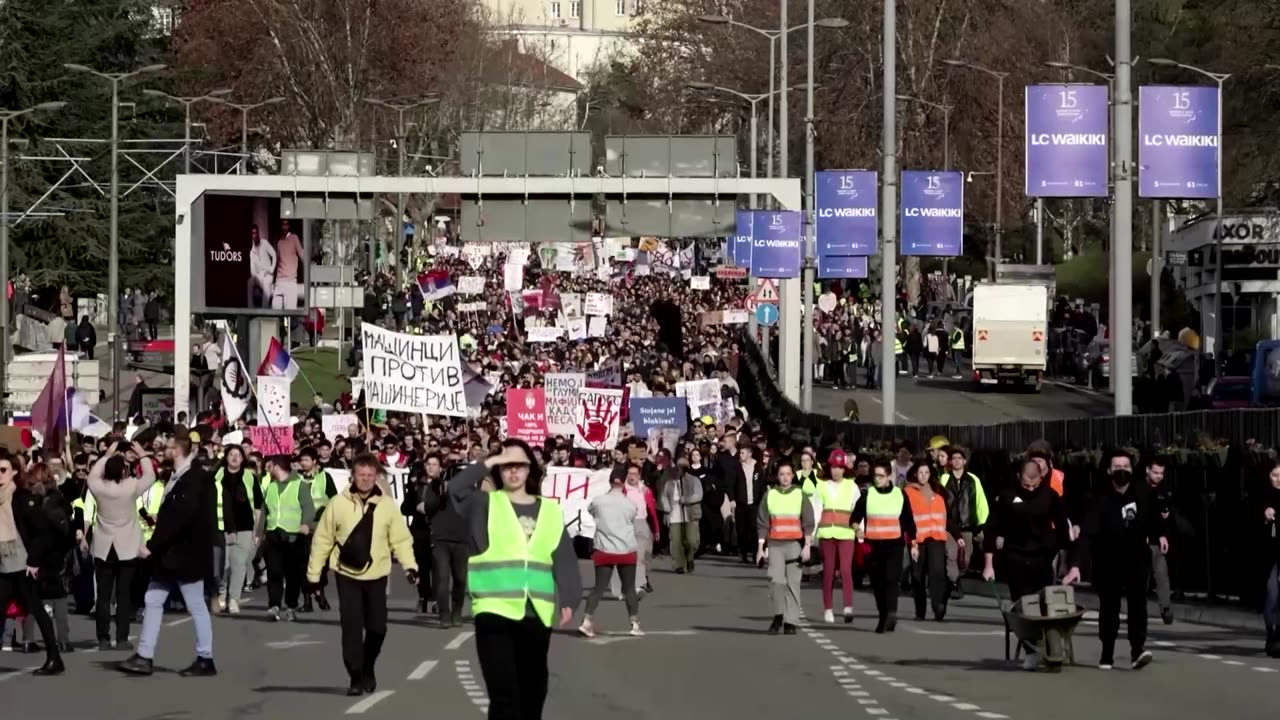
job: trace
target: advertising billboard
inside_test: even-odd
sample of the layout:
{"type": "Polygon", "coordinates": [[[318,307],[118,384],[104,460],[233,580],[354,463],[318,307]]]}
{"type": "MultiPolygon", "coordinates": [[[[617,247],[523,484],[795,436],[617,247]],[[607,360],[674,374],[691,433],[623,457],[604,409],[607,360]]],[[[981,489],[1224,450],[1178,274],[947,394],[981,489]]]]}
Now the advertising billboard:
{"type": "Polygon", "coordinates": [[[751,262],[753,210],[738,209],[735,214],[735,231],[729,243],[731,249],[730,256],[734,265],[738,267],[750,267],[751,262]]]}
{"type": "Polygon", "coordinates": [[[876,254],[878,235],[878,185],[876,172],[860,170],[833,170],[817,172],[815,177],[816,237],[816,255],[861,256],[876,254]]]}
{"type": "Polygon", "coordinates": [[[1025,191],[1028,197],[1104,197],[1108,195],[1108,173],[1110,162],[1108,153],[1109,99],[1106,85],[1033,85],[1025,87],[1025,191]]]}
{"type": "Polygon", "coordinates": [[[788,279],[800,277],[803,258],[803,239],[801,227],[801,213],[797,211],[777,211],[757,210],[753,212],[750,274],[763,278],[788,279]]]}
{"type": "Polygon", "coordinates": [[[901,253],[907,256],[955,257],[962,254],[964,222],[963,213],[963,198],[964,182],[963,173],[956,171],[909,171],[902,171],[901,186],[901,253]]]}
{"type": "Polygon", "coordinates": [[[866,279],[868,275],[868,256],[842,256],[821,255],[817,256],[817,279],[866,279]]]}
{"type": "Polygon", "coordinates": [[[1220,101],[1218,88],[1210,86],[1144,86],[1139,88],[1139,197],[1148,198],[1187,199],[1208,199],[1218,197],[1220,178],[1220,101]]]}
{"type": "Polygon", "coordinates": [[[193,233],[193,311],[212,314],[298,315],[306,313],[312,252],[303,239],[302,221],[281,217],[281,204],[278,197],[239,195],[206,194],[201,199],[199,226],[202,232],[193,233]]]}

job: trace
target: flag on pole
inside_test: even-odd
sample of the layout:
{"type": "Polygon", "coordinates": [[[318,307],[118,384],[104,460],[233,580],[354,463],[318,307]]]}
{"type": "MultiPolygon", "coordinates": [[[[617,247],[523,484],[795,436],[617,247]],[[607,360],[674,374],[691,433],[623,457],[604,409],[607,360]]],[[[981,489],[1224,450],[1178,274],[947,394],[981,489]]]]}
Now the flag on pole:
{"type": "Polygon", "coordinates": [[[420,291],[424,299],[430,301],[440,300],[455,294],[456,290],[448,271],[437,270],[420,275],[418,281],[420,291]]]}
{"type": "Polygon", "coordinates": [[[231,341],[230,333],[224,331],[221,350],[220,385],[224,413],[229,423],[233,423],[241,417],[247,409],[252,393],[251,382],[236,348],[231,341]]]}
{"type": "Polygon", "coordinates": [[[67,404],[68,406],[65,364],[65,345],[60,343],[55,364],[50,376],[31,409],[31,427],[42,435],[44,448],[60,452],[62,447],[62,441],[68,428],[67,404]]]}
{"type": "Polygon", "coordinates": [[[288,351],[282,345],[277,338],[273,337],[262,361],[257,371],[258,376],[286,376],[291,382],[300,372],[300,368],[293,359],[288,351]]]}

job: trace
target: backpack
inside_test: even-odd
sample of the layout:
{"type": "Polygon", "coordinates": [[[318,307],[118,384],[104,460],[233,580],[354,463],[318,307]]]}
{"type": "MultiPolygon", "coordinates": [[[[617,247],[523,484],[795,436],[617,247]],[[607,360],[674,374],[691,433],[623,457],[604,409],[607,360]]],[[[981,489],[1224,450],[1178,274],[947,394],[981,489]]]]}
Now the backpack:
{"type": "Polygon", "coordinates": [[[363,514],[344,542],[339,544],[339,553],[338,558],[340,565],[354,571],[358,574],[365,572],[372,564],[371,550],[373,539],[373,521],[377,503],[366,503],[363,514]]]}

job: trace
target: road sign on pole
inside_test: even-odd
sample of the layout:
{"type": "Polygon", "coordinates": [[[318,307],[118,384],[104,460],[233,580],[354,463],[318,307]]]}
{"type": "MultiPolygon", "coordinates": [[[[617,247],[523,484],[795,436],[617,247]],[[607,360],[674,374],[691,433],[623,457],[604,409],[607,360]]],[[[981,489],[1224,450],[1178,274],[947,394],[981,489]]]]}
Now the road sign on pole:
{"type": "Polygon", "coordinates": [[[779,321],[779,311],[776,305],[765,302],[760,302],[756,305],[755,314],[758,324],[765,326],[773,326],[779,321]]]}
{"type": "Polygon", "coordinates": [[[760,303],[778,303],[780,299],[780,294],[778,288],[777,281],[770,278],[759,278],[755,295],[756,301],[760,303]]]}

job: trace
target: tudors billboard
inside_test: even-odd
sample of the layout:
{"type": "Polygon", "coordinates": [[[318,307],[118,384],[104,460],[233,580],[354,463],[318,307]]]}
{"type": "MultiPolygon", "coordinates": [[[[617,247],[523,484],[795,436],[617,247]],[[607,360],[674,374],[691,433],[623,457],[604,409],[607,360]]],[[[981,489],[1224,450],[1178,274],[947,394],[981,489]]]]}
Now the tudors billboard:
{"type": "Polygon", "coordinates": [[[1108,117],[1109,101],[1107,87],[1100,85],[1032,85],[1025,88],[1025,139],[1026,145],[1025,190],[1028,197],[1105,197],[1108,193],[1108,117]]]}
{"type": "Polygon", "coordinates": [[[310,249],[303,243],[301,221],[281,217],[281,202],[275,197],[207,194],[201,198],[200,213],[203,221],[196,224],[203,232],[193,238],[194,283],[192,304],[194,312],[214,314],[286,315],[306,313],[308,296],[310,249]]]}

